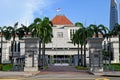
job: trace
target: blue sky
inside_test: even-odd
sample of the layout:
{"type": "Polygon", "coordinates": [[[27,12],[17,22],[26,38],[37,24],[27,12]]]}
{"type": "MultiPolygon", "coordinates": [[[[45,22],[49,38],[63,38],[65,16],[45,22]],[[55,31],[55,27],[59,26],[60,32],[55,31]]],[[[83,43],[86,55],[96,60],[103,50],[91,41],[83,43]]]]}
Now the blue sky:
{"type": "MultiPolygon", "coordinates": [[[[64,15],[72,21],[73,23],[78,22],[82,22],[85,26],[89,26],[91,24],[98,24],[96,25],[102,24],[106,26],[107,27],[109,26],[110,2],[110,0],[0,0],[0,26],[5,26],[14,25],[14,23],[18,21],[20,25],[21,23],[27,25],[28,25],[32,22],[34,18],[38,17],[42,18],[46,16],[50,18],[51,19],[57,14],[62,14],[64,15]],[[59,12],[56,11],[57,8],[61,8],[61,11],[59,12]]],[[[120,2],[120,0],[117,0],[117,2],[120,2]]]]}

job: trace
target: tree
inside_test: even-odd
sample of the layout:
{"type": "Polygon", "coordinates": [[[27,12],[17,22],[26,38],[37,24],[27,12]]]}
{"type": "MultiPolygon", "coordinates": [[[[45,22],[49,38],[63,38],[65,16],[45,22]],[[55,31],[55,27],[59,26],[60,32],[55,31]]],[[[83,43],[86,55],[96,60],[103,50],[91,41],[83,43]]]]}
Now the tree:
{"type": "Polygon", "coordinates": [[[22,24],[21,25],[24,32],[25,37],[29,36],[29,28],[26,26],[22,24]]]}
{"type": "MultiPolygon", "coordinates": [[[[112,35],[112,32],[106,27],[105,26],[106,33],[104,34],[104,38],[106,38],[107,44],[108,45],[104,44],[106,48],[107,45],[107,49],[104,48],[103,52],[104,54],[103,55],[105,56],[103,56],[105,60],[105,64],[106,64],[106,60],[109,60],[109,66],[110,68],[111,60],[111,39],[110,39],[112,35]],[[106,55],[107,55],[107,56],[106,57],[106,55]]],[[[105,42],[104,41],[104,43],[105,43],[105,42]]]]}
{"type": "Polygon", "coordinates": [[[87,40],[86,39],[93,36],[94,33],[92,29],[90,27],[84,28],[86,27],[82,28],[81,33],[81,39],[83,40],[84,52],[84,67],[86,67],[86,48],[87,40]]]}
{"type": "Polygon", "coordinates": [[[53,27],[51,20],[50,22],[48,17],[44,17],[42,21],[40,18],[36,18],[32,24],[28,27],[31,33],[32,37],[38,37],[39,39],[39,60],[40,62],[41,48],[41,42],[42,44],[42,54],[43,60],[42,63],[43,61],[43,66],[45,66],[45,43],[47,43],[51,42],[52,36],[53,38],[52,31],[52,25],[53,27]]]}
{"type": "Polygon", "coordinates": [[[89,26],[94,32],[95,37],[99,37],[99,34],[102,34],[103,37],[105,37],[106,31],[106,27],[105,26],[101,24],[97,26],[97,25],[92,24],[89,26]]]}
{"type": "Polygon", "coordinates": [[[2,54],[3,44],[3,40],[4,30],[6,27],[5,25],[4,27],[0,27],[0,31],[1,39],[1,55],[0,58],[1,56],[0,60],[1,58],[0,63],[1,65],[2,61],[2,56],[3,52],[2,54]]]}
{"type": "MultiPolygon", "coordinates": [[[[87,38],[92,37],[93,34],[93,30],[90,27],[87,27],[87,28],[84,27],[79,29],[79,31],[80,33],[79,33],[79,36],[80,36],[80,44],[82,44],[84,48],[83,49],[84,49],[84,67],[86,67],[86,44],[87,44],[87,41],[86,40],[87,38]]],[[[82,50],[81,50],[82,51],[82,50]]],[[[81,53],[82,53],[82,52],[81,53]]]]}
{"type": "Polygon", "coordinates": [[[44,17],[40,25],[42,27],[39,27],[39,32],[38,33],[42,35],[40,36],[42,40],[42,47],[43,61],[43,66],[47,65],[46,64],[45,61],[46,63],[45,59],[46,61],[45,56],[45,43],[48,43],[52,41],[53,33],[52,32],[52,28],[53,24],[52,23],[49,19],[48,17],[44,17]]]}
{"type": "Polygon", "coordinates": [[[3,31],[4,36],[6,40],[10,40],[12,36],[12,27],[10,26],[6,27],[5,28],[3,31]]]}
{"type": "MultiPolygon", "coordinates": [[[[76,31],[76,32],[73,37],[72,41],[73,43],[78,45],[78,61],[79,59],[79,43],[81,46],[81,66],[83,66],[83,56],[84,58],[84,67],[86,67],[86,47],[87,41],[85,40],[89,37],[92,37],[93,33],[93,31],[89,26],[88,28],[84,27],[82,23],[78,22],[74,25],[79,26],[81,27],[76,31]],[[83,54],[83,49],[84,51],[84,57],[83,54]]],[[[79,66],[79,61],[78,64],[79,66]]]]}
{"type": "Polygon", "coordinates": [[[36,37],[40,36],[41,35],[37,32],[39,32],[39,28],[41,23],[41,19],[39,18],[35,18],[33,23],[28,26],[30,33],[31,31],[31,36],[35,38],[36,37]]]}
{"type": "Polygon", "coordinates": [[[16,22],[13,27],[11,27],[13,39],[12,44],[13,45],[12,48],[12,54],[11,58],[12,58],[11,62],[13,65],[13,61],[14,51],[15,50],[13,46],[15,45],[16,39],[15,41],[16,35],[16,31],[18,24],[18,22],[16,22]]]}
{"type": "Polygon", "coordinates": [[[22,28],[24,27],[21,27],[17,29],[16,32],[17,35],[19,39],[22,39],[24,37],[25,33],[24,29],[22,28]]]}
{"type": "MultiPolygon", "coordinates": [[[[109,65],[111,63],[111,59],[110,56],[111,58],[110,53],[111,55],[110,46],[110,39],[111,33],[108,28],[101,24],[97,26],[97,25],[90,24],[92,25],[89,26],[94,32],[95,39],[97,36],[97,38],[101,36],[98,35],[102,35],[102,37],[107,39],[107,42],[108,50],[107,50],[109,54],[109,65]],[[109,42],[108,40],[109,38],[109,42]]],[[[105,53],[107,54],[106,51],[105,53]]]]}
{"type": "Polygon", "coordinates": [[[77,43],[78,53],[78,66],[80,66],[79,62],[80,64],[80,61],[79,54],[80,56],[79,51],[79,45],[81,45],[81,67],[83,65],[82,61],[83,63],[82,59],[83,60],[82,54],[83,56],[82,52],[83,52],[82,48],[83,50],[83,40],[80,39],[81,34],[80,36],[81,29],[82,27],[83,29],[83,24],[79,22],[75,23],[75,27],[76,26],[81,28],[75,32],[75,34],[73,34],[73,36],[71,40],[72,40],[72,44],[73,42],[75,46],[77,43]]]}
{"type": "MultiPolygon", "coordinates": [[[[31,23],[29,27],[28,25],[28,28],[31,33],[32,37],[36,37],[39,38],[39,56],[38,61],[40,67],[41,54],[41,43],[42,39],[41,34],[41,29],[39,28],[41,28],[40,24],[41,26],[41,21],[43,21],[39,18],[35,18],[33,23],[32,24],[31,23]]],[[[25,29],[26,29],[26,28],[25,27],[25,29]]]]}
{"type": "MultiPolygon", "coordinates": [[[[79,62],[80,64],[79,59],[79,51],[80,39],[79,32],[77,30],[74,35],[73,33],[73,35],[72,39],[71,39],[73,44],[76,45],[77,43],[78,53],[78,64],[76,65],[80,66],[79,62]]],[[[81,51],[82,53],[82,43],[81,45],[81,51]]],[[[83,54],[81,54],[81,55],[82,55],[83,54]]]]}
{"type": "Polygon", "coordinates": [[[12,37],[13,37],[13,41],[10,43],[12,43],[11,48],[12,52],[11,57],[11,62],[13,65],[13,59],[14,49],[13,45],[14,47],[15,43],[16,31],[18,24],[18,22],[16,22],[13,27],[9,26],[4,30],[4,35],[6,40],[10,40],[11,38],[12,37]]]}
{"type": "Polygon", "coordinates": [[[119,55],[120,53],[120,24],[116,24],[112,31],[112,33],[113,35],[118,36],[119,40],[119,55]]]}

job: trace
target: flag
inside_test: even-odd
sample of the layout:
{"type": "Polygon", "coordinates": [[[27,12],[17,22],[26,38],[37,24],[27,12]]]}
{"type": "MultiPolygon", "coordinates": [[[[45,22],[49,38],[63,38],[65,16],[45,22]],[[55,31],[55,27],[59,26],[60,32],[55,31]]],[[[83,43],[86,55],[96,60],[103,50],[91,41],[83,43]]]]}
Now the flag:
{"type": "Polygon", "coordinates": [[[61,11],[61,8],[57,8],[56,12],[57,10],[57,12],[61,11]]]}

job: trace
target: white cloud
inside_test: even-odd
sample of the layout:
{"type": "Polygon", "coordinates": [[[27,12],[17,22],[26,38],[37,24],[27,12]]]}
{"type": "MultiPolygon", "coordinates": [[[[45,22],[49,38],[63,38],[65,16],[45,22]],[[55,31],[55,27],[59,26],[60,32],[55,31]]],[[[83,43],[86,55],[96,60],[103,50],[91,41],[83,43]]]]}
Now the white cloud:
{"type": "Polygon", "coordinates": [[[50,6],[51,2],[50,2],[47,0],[0,0],[0,26],[9,25],[14,25],[14,23],[18,21],[21,25],[22,22],[22,24],[26,24],[25,25],[30,23],[35,17],[34,13],[36,12],[41,15],[43,15],[42,12],[43,14],[42,10],[45,9],[45,8],[50,6]]]}

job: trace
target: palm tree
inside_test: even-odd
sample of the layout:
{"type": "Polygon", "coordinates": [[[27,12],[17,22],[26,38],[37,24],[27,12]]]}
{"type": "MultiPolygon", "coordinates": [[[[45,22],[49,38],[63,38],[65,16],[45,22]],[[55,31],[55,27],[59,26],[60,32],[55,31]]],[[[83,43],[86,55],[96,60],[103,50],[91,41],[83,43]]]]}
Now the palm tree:
{"type": "MultiPolygon", "coordinates": [[[[103,54],[103,56],[105,60],[105,65],[106,63],[107,57],[109,60],[109,66],[110,68],[111,60],[111,48],[110,50],[111,46],[110,43],[111,45],[111,39],[110,39],[113,33],[112,34],[112,30],[111,32],[106,26],[105,28],[106,32],[105,32],[103,37],[106,38],[107,44],[108,45],[104,44],[104,46],[107,46],[107,51],[104,47],[103,54]]],[[[105,43],[105,42],[104,41],[104,43],[105,43]]]]}
{"type": "Polygon", "coordinates": [[[43,66],[47,65],[46,64],[45,61],[46,63],[45,59],[46,61],[45,56],[45,43],[47,43],[51,42],[53,36],[52,29],[53,24],[52,23],[49,19],[48,17],[44,17],[40,25],[42,27],[39,27],[39,32],[38,33],[42,35],[40,36],[42,40],[42,48],[43,62],[43,66]]]}
{"type": "MultiPolygon", "coordinates": [[[[86,67],[86,47],[87,41],[85,40],[89,37],[92,37],[93,33],[93,31],[90,27],[86,28],[84,27],[82,23],[78,22],[76,23],[75,24],[75,25],[80,27],[76,32],[74,35],[72,42],[75,44],[76,42],[78,46],[78,48],[80,43],[81,47],[81,66],[83,66],[83,55],[82,57],[83,53],[83,48],[84,50],[84,67],[86,67]],[[73,42],[73,40],[74,40],[74,41],[73,42]]],[[[79,59],[79,48],[78,49],[78,61],[79,59]]],[[[78,64],[79,66],[79,61],[78,64]]]]}
{"type": "Polygon", "coordinates": [[[6,27],[5,25],[4,27],[0,27],[1,39],[1,55],[0,58],[1,56],[0,60],[1,58],[0,63],[1,65],[2,61],[2,52],[3,42],[3,38],[4,32],[3,32],[6,27]]]}
{"type": "Polygon", "coordinates": [[[10,40],[12,36],[12,27],[10,26],[6,27],[5,27],[3,31],[4,36],[6,40],[10,40]]]}
{"type": "Polygon", "coordinates": [[[119,55],[120,53],[120,24],[116,24],[112,31],[113,35],[116,35],[114,36],[118,35],[119,41],[119,55]]]}
{"type": "Polygon", "coordinates": [[[83,64],[82,65],[83,60],[82,62],[83,58],[82,56],[83,54],[82,55],[83,47],[83,43],[82,39],[80,39],[81,34],[80,36],[81,29],[82,27],[83,29],[83,24],[79,22],[75,23],[75,27],[76,26],[81,28],[75,32],[75,34],[73,34],[73,36],[71,40],[72,40],[72,44],[73,42],[75,46],[77,43],[78,53],[78,64],[76,65],[80,66],[79,62],[80,64],[80,61],[79,54],[80,56],[79,51],[79,45],[81,45],[81,67],[83,64]]]}
{"type": "MultiPolygon", "coordinates": [[[[6,27],[5,27],[3,31],[4,36],[6,40],[10,40],[12,36],[12,34],[13,28],[10,26],[6,27]]],[[[12,64],[13,61],[12,60],[12,55],[10,59],[12,64]]],[[[12,48],[11,47],[11,49],[12,49],[12,48]]]]}
{"type": "Polygon", "coordinates": [[[14,51],[14,47],[13,47],[15,43],[16,31],[18,24],[18,23],[17,21],[14,25],[14,27],[9,26],[9,28],[8,26],[6,30],[4,30],[5,39],[8,40],[12,39],[10,38],[13,37],[12,45],[11,48],[12,52],[11,57],[11,62],[13,65],[13,57],[14,51]]]}
{"type": "MultiPolygon", "coordinates": [[[[80,64],[79,59],[79,51],[80,39],[79,32],[77,30],[74,35],[73,33],[73,35],[72,39],[71,39],[73,44],[76,45],[77,43],[78,53],[78,64],[76,65],[80,66],[79,62],[80,64]]],[[[82,55],[82,43],[81,45],[81,57],[82,55]]]]}
{"type": "MultiPolygon", "coordinates": [[[[40,23],[41,25],[41,19],[39,18],[35,18],[33,23],[29,26],[28,27],[28,28],[31,33],[32,37],[35,37],[39,38],[39,54],[38,63],[40,64],[41,56],[41,43],[42,39],[41,36],[41,32],[40,27],[41,29],[40,23]]],[[[26,30],[27,30],[27,29],[26,28],[26,30]]],[[[39,66],[40,66],[40,65],[39,65],[39,66]]]]}
{"type": "Polygon", "coordinates": [[[24,32],[25,37],[29,36],[29,28],[26,26],[22,24],[21,25],[24,32]]]}
{"type": "Polygon", "coordinates": [[[24,29],[22,28],[24,27],[19,27],[21,28],[16,29],[16,33],[19,39],[22,39],[24,37],[25,33],[24,29]]]}
{"type": "Polygon", "coordinates": [[[94,33],[92,29],[90,27],[84,28],[86,27],[82,28],[81,33],[81,39],[83,40],[84,52],[84,67],[86,67],[86,48],[87,40],[86,39],[93,36],[94,33]]]}
{"type": "MultiPolygon", "coordinates": [[[[101,24],[97,26],[98,25],[93,25],[92,23],[89,27],[94,31],[95,39],[97,37],[98,38],[100,33],[101,35],[102,33],[102,37],[107,39],[107,43],[110,44],[110,40],[111,33],[108,28],[101,24]],[[109,38],[109,42],[108,40],[109,38]]],[[[109,57],[111,57],[110,53],[111,55],[110,46],[109,44],[108,50],[109,58],[109,66],[111,62],[111,58],[109,57]]],[[[106,53],[105,51],[106,55],[108,54],[106,53]]]]}
{"type": "Polygon", "coordinates": [[[82,23],[80,22],[76,22],[75,25],[77,27],[83,28],[84,27],[82,23]]]}
{"type": "Polygon", "coordinates": [[[41,19],[39,18],[35,18],[33,23],[28,26],[30,33],[31,31],[31,36],[35,38],[36,37],[38,37],[39,33],[38,35],[39,30],[38,32],[40,26],[39,26],[41,22],[41,19]]]}
{"type": "MultiPolygon", "coordinates": [[[[82,53],[84,48],[84,66],[85,68],[86,66],[86,47],[87,41],[85,40],[89,37],[92,37],[93,33],[92,29],[90,27],[86,28],[85,27],[78,29],[78,31],[80,33],[75,34],[81,36],[79,37],[81,46],[81,53],[82,56],[83,55],[82,53]],[[82,47],[82,46],[84,46],[83,50],[82,47]]],[[[83,65],[83,61],[80,63],[82,64],[80,65],[83,65]]],[[[81,60],[82,59],[83,60],[83,58],[81,55],[81,60]]]]}
{"type": "Polygon", "coordinates": [[[107,32],[106,31],[106,27],[105,26],[101,24],[97,26],[97,25],[92,24],[89,26],[94,32],[95,37],[99,37],[99,34],[102,34],[103,36],[104,38],[107,32]]]}
{"type": "MultiPolygon", "coordinates": [[[[16,39],[15,41],[16,36],[16,32],[18,24],[18,22],[16,22],[13,27],[11,27],[13,39],[12,45],[14,46],[15,44],[15,43],[16,39]]],[[[12,62],[11,62],[13,65],[13,57],[14,51],[14,47],[12,49],[12,57],[11,55],[12,59],[12,62]]]]}
{"type": "Polygon", "coordinates": [[[42,62],[44,67],[45,65],[45,43],[47,43],[51,42],[52,36],[53,38],[52,31],[52,22],[48,20],[50,19],[48,17],[44,17],[44,18],[42,21],[40,18],[36,18],[32,24],[28,27],[30,32],[31,32],[32,37],[36,37],[39,38],[39,61],[38,59],[39,63],[41,59],[40,60],[41,54],[41,43],[42,45],[42,55],[43,61],[42,62]]]}

